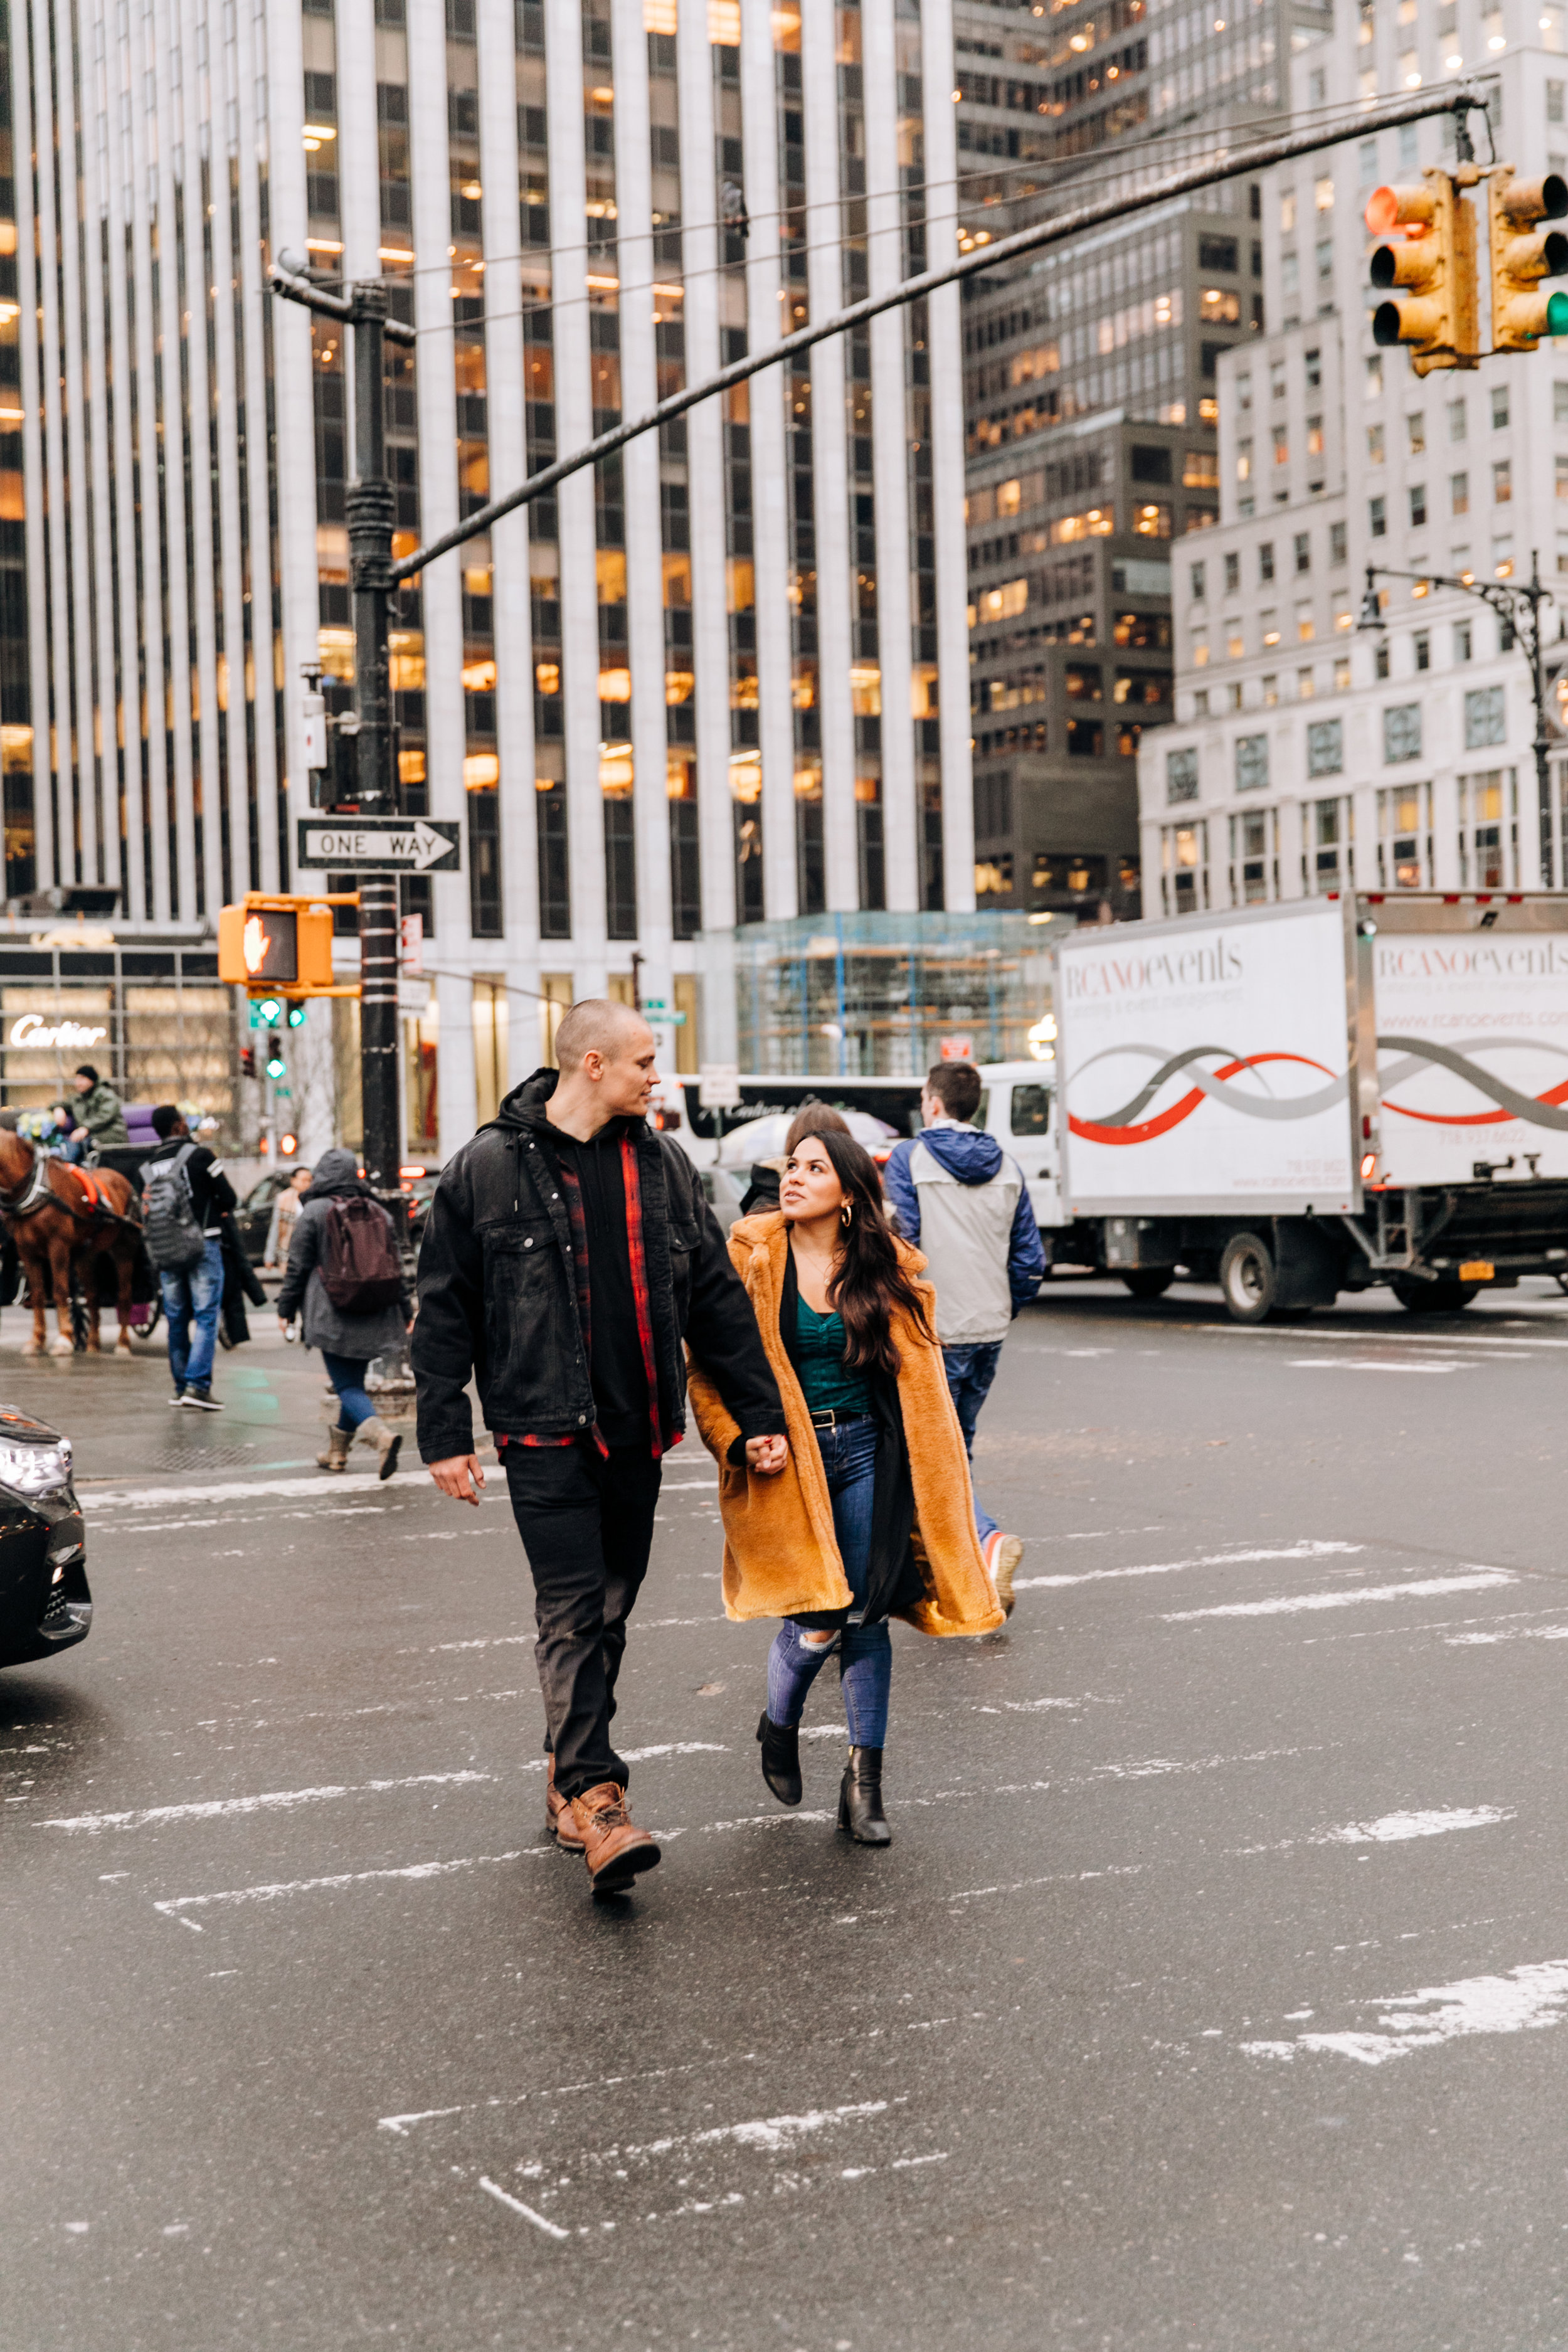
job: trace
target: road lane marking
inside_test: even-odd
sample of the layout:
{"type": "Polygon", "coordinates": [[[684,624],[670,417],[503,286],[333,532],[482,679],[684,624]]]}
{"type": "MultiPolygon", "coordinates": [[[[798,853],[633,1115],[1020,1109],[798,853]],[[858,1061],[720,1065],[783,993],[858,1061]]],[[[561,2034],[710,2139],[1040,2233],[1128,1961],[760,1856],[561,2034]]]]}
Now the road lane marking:
{"type": "Polygon", "coordinates": [[[569,2240],[570,2232],[546,2218],[500,2187],[487,2176],[480,2176],[479,2186],[497,2200],[527,2220],[543,2232],[557,2241],[565,2242],[569,2240]]]}
{"type": "Polygon", "coordinates": [[[1367,1358],[1325,1358],[1288,1360],[1287,1369],[1327,1369],[1427,1375],[1447,1374],[1461,1369],[1477,1369],[1481,1367],[1452,1361],[1414,1360],[1405,1363],[1384,1362],[1367,1358]]]}
{"type": "Polygon", "coordinates": [[[422,1881],[487,1866],[505,1865],[522,1858],[555,1853],[552,1843],[494,1854],[472,1856],[399,1867],[388,1867],[320,1876],[293,1882],[276,1882],[153,1902],[154,1911],[194,1928],[199,1924],[184,1916],[189,1910],[217,1906],[269,1902],[305,1892],[331,1891],[376,1881],[422,1881]]]}
{"type": "Polygon", "coordinates": [[[1369,1822],[1351,1822],[1318,1833],[1311,1843],[1351,1844],[1372,1843],[1397,1843],[1500,1823],[1516,1818],[1517,1809],[1487,1806],[1467,1810],[1458,1808],[1397,1811],[1369,1822]]]}
{"type": "Polygon", "coordinates": [[[126,1811],[50,1818],[33,1823],[35,1827],[90,1833],[132,1829],[181,1821],[202,1821],[295,1808],[362,1793],[381,1793],[424,1786],[493,1782],[499,1776],[484,1771],[462,1770],[368,1781],[362,1784],[334,1784],[230,1799],[182,1803],[126,1811]]]}
{"type": "Polygon", "coordinates": [[[1405,1599],[1423,1599],[1460,1591],[1489,1589],[1515,1584],[1519,1579],[1511,1572],[1500,1570],[1480,1570],[1466,1575],[1412,1580],[1405,1583],[1348,1589],[1335,1591],[1282,1596],[1257,1601],[1237,1602],[1163,1614],[1163,1622],[1180,1622],[1218,1617],[1250,1617],[1294,1613],[1405,1599]]]}
{"type": "Polygon", "coordinates": [[[1489,1645],[1520,1639],[1555,1641],[1568,1640],[1568,1625],[1531,1627],[1521,1626],[1500,1632],[1468,1633],[1445,1635],[1444,1646],[1465,1646],[1489,1645]]]}
{"type": "MultiPolygon", "coordinates": [[[[84,1510],[95,1513],[108,1509],[139,1510],[188,1503],[218,1505],[250,1499],[286,1499],[313,1496],[331,1501],[347,1493],[419,1490],[440,1497],[426,1470],[406,1470],[383,1482],[375,1472],[335,1473],[329,1483],[321,1471],[311,1476],[216,1482],[140,1488],[121,1487],[95,1492],[89,1482],[78,1487],[84,1510]]],[[[718,1496],[717,1477],[663,1483],[661,1494],[701,1492],[718,1496]]],[[[504,1481],[486,1486],[485,1500],[505,1500],[504,1481]]]]}
{"type": "Polygon", "coordinates": [[[1359,1554],[1365,1547],[1349,1542],[1305,1539],[1287,1547],[1228,1551],[1158,1563],[1015,1579],[1015,1589],[1059,1589],[1092,1581],[1169,1574],[1193,1569],[1271,1560],[1290,1560],[1359,1554]]]}
{"type": "Polygon", "coordinates": [[[1253,2041],[1239,2044],[1245,2053],[1290,2062],[1302,2052],[1337,2054],[1371,2066],[1468,2036],[1507,2034],[1557,2026],[1568,2012],[1568,1962],[1527,1964],[1502,1975],[1483,1976],[1366,2003],[1379,2011],[1381,2032],[1357,2031],[1302,2034],[1290,2041],[1253,2041]]]}
{"type": "MultiPolygon", "coordinates": [[[[333,1784],[223,1800],[201,1801],[128,1811],[52,1818],[34,1822],[33,1827],[96,1833],[114,1830],[129,1830],[182,1821],[203,1821],[287,1810],[360,1794],[379,1794],[433,1785],[495,1784],[504,1776],[482,1770],[465,1769],[374,1780],[360,1784],[333,1784]]],[[[659,1744],[625,1751],[624,1761],[641,1762],[673,1756],[727,1753],[722,1744],[697,1741],[659,1744]]],[[[547,1758],[529,1759],[514,1769],[521,1772],[542,1772],[547,1769],[547,1758]]]]}

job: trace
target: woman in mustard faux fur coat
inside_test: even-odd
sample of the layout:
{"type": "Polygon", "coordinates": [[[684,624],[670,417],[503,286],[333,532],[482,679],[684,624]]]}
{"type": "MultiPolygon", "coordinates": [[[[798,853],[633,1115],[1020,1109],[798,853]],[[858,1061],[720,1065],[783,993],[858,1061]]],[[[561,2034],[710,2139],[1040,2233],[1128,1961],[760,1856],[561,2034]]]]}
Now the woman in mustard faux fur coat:
{"type": "Polygon", "coordinates": [[[965,1448],[949,1393],[921,1255],[895,1237],[887,1221],[876,1163],[847,1132],[798,1133],[781,1182],[781,1210],[742,1218],[730,1232],[731,1255],[746,1285],[784,1405],[790,1453],[784,1473],[763,1479],[733,1460],[739,1430],[695,1359],[689,1386],[700,1431],[721,1465],[724,1601],[731,1618],[783,1617],[769,1659],[768,1704],[758,1727],[764,1780],[783,1803],[801,1801],[798,1727],[810,1685],[837,1642],[850,1745],[837,1825],[866,1844],[889,1842],[879,1790],[892,1659],[887,1619],[897,1614],[931,1634],[978,1634],[1001,1625],[1004,1616],[977,1545],[965,1448]]]}

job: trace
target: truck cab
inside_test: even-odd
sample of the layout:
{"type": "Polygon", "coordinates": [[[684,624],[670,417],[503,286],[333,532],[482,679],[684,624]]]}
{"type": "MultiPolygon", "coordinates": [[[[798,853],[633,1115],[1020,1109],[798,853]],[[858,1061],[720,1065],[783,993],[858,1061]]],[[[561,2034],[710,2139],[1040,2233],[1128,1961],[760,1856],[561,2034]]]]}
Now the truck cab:
{"type": "Polygon", "coordinates": [[[1060,1160],[1054,1124],[1056,1088],[1052,1062],[1014,1061],[980,1066],[984,1092],[973,1124],[991,1133],[1017,1163],[1026,1181],[1037,1224],[1047,1230],[1063,1224],[1059,1182],[1060,1160]]]}

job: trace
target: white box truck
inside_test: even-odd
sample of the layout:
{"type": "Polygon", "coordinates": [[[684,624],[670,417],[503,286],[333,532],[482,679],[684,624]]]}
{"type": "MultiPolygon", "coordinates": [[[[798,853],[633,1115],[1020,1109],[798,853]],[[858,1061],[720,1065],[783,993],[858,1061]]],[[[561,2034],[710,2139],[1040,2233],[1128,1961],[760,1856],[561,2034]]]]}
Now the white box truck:
{"type": "Polygon", "coordinates": [[[1452,1309],[1529,1273],[1568,1278],[1568,894],[1409,894],[1321,898],[1165,922],[1079,929],[1055,951],[1055,1063],[989,1066],[981,1119],[1021,1160],[1051,1265],[1119,1274],[1135,1296],[1157,1297],[1179,1276],[1220,1285],[1231,1314],[1243,1322],[1330,1303],[1339,1293],[1386,1283],[1412,1311],[1452,1309]]]}

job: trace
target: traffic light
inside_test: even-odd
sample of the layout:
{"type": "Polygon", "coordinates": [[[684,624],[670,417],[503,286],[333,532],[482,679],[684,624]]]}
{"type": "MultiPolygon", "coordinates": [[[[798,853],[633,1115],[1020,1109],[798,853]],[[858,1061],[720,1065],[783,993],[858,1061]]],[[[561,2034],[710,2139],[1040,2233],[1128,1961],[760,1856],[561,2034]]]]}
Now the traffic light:
{"type": "Polygon", "coordinates": [[[301,1003],[293,1003],[288,1007],[287,1021],[288,1026],[292,1029],[296,1029],[303,1025],[306,1016],[306,1005],[301,1003]]]}
{"type": "Polygon", "coordinates": [[[275,996],[265,996],[254,1000],[254,1008],[258,1025],[268,1028],[277,1028],[282,1022],[285,1008],[281,998],[275,996]]]}
{"type": "Polygon", "coordinates": [[[331,955],[333,904],[349,902],[353,895],[297,897],[252,893],[240,903],[221,908],[218,928],[219,981],[292,999],[324,993],[355,994],[357,986],[334,981],[331,955]]]}
{"type": "Polygon", "coordinates": [[[1378,187],[1366,204],[1364,217],[1369,233],[1384,239],[1371,256],[1370,277],[1374,289],[1401,288],[1409,291],[1378,304],[1373,318],[1373,341],[1381,346],[1406,345],[1418,375],[1436,368],[1476,365],[1478,355],[1474,214],[1453,180],[1440,169],[1431,168],[1419,184],[1378,187]]]}
{"type": "Polygon", "coordinates": [[[283,1078],[287,1074],[287,1064],[280,1053],[275,1045],[265,1066],[267,1076],[275,1082],[283,1078]]]}
{"type": "Polygon", "coordinates": [[[257,1055],[255,1046],[247,1045],[240,1049],[240,1067],[241,1075],[245,1079],[254,1080],[257,1076],[257,1055]]]}
{"type": "Polygon", "coordinates": [[[1489,222],[1491,275],[1492,345],[1495,351],[1534,351],[1541,337],[1568,334],[1568,291],[1539,291],[1540,280],[1568,274],[1568,235],[1561,228],[1537,228],[1538,223],[1568,219],[1568,184],[1556,173],[1529,183],[1515,180],[1511,166],[1498,166],[1489,180],[1489,222]]]}

